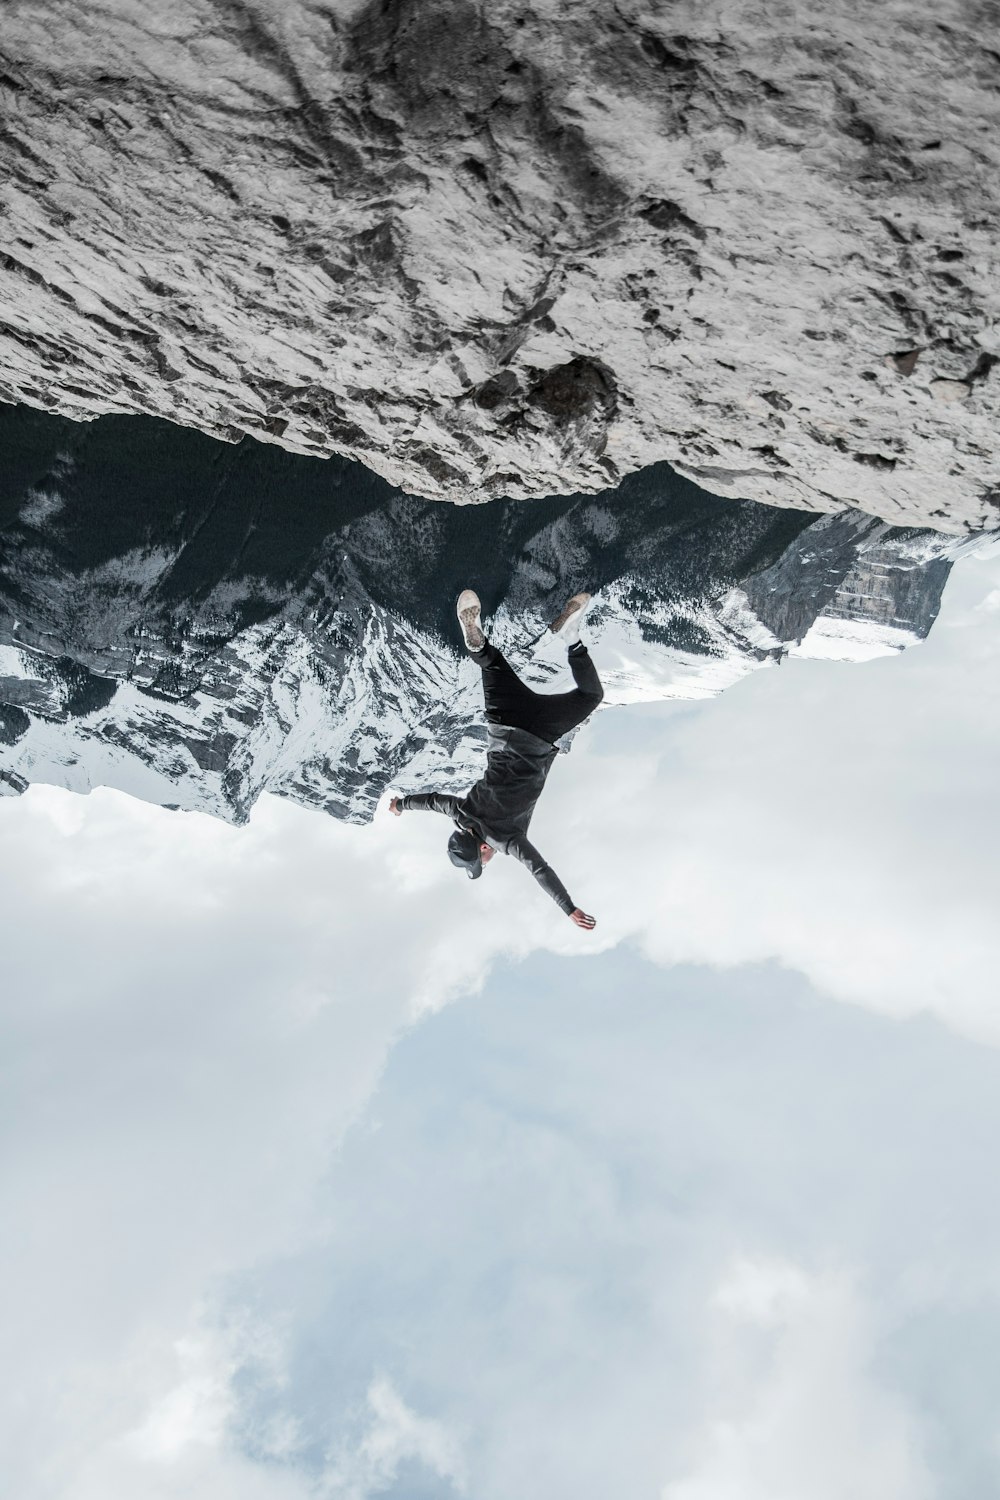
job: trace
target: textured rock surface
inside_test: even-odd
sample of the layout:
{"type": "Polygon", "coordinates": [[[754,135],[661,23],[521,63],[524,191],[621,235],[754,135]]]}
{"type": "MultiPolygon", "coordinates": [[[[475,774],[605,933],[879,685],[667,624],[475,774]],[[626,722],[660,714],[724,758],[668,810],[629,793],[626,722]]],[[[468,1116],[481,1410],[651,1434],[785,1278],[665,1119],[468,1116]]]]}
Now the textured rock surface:
{"type": "Polygon", "coordinates": [[[352,455],[416,495],[465,500],[601,490],[642,465],[666,459],[714,493],[827,511],[854,505],[887,519],[959,530],[995,524],[1000,330],[1000,51],[996,5],[986,0],[854,0],[739,6],[719,0],[492,0],[175,0],[6,0],[0,37],[4,203],[0,265],[0,396],[70,413],[149,411],[224,438],[254,433],[303,453],[352,455]]]}
{"type": "Polygon", "coordinates": [[[598,497],[496,503],[472,512],[400,496],[358,465],[297,458],[250,442],[232,448],[150,419],[107,418],[90,426],[0,406],[0,727],[0,792],[16,793],[36,779],[84,790],[107,783],[165,805],[198,808],[240,822],[264,789],[352,820],[366,819],[385,788],[466,787],[480,772],[484,739],[478,670],[461,654],[452,608],[459,587],[475,581],[491,617],[490,631],[532,682],[556,687],[565,653],[532,643],[569,594],[585,583],[598,594],[586,627],[612,705],[659,698],[704,697],[791,652],[857,661],[901,649],[925,635],[936,614],[956,539],[898,529],[853,513],[827,517],[711,498],[661,465],[598,497]]]}

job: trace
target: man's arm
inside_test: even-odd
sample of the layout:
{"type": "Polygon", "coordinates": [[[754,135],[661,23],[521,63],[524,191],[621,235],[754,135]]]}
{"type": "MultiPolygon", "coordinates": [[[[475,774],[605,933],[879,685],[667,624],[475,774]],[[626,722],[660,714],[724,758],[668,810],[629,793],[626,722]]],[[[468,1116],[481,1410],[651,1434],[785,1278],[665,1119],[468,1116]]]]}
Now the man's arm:
{"type": "Polygon", "coordinates": [[[596,925],[595,919],[578,909],[557,875],[533,845],[523,836],[510,841],[508,852],[518,859],[532,874],[542,889],[555,900],[560,909],[579,926],[588,930],[596,925]]]}
{"type": "Polygon", "coordinates": [[[452,795],[432,792],[431,793],[415,794],[393,798],[390,803],[390,810],[398,816],[404,811],[415,810],[426,810],[441,813],[451,818],[455,816],[460,799],[452,795]]]}

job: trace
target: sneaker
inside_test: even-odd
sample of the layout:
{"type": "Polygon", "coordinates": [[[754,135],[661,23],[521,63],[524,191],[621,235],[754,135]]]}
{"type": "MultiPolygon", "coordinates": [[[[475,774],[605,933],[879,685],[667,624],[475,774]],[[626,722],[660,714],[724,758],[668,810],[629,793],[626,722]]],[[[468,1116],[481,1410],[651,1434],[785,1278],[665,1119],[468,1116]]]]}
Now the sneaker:
{"type": "Polygon", "coordinates": [[[458,597],[456,611],[461,627],[466,647],[471,652],[480,652],[487,643],[480,625],[481,603],[476,593],[470,589],[465,589],[458,597]]]}
{"type": "Polygon", "coordinates": [[[581,592],[570,598],[557,618],[549,627],[551,633],[558,636],[561,642],[568,647],[580,641],[580,631],[584,614],[592,598],[589,593],[581,592]]]}

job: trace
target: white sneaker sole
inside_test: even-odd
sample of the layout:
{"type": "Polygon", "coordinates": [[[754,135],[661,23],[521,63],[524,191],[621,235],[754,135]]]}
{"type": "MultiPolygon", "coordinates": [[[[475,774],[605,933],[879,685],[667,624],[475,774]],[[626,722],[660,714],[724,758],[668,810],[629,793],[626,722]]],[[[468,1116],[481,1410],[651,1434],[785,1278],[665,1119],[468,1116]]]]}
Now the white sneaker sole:
{"type": "Polygon", "coordinates": [[[466,648],[471,651],[480,651],[487,642],[480,626],[481,612],[481,602],[477,594],[472,589],[466,589],[460,594],[456,604],[456,613],[461,627],[466,648]]]}
{"type": "Polygon", "coordinates": [[[562,611],[549,628],[552,634],[560,634],[571,620],[578,620],[591,601],[592,596],[588,593],[582,592],[573,596],[567,602],[562,611]]]}

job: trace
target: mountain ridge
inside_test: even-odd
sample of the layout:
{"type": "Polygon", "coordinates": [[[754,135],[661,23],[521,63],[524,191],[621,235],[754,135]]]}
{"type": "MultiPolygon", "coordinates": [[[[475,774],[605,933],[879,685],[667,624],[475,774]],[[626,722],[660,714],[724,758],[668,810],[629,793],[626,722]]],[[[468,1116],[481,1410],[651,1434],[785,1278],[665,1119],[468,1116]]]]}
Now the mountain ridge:
{"type": "Polygon", "coordinates": [[[235,448],[150,418],[104,418],[88,425],[0,406],[0,441],[11,458],[0,484],[0,781],[11,795],[40,779],[82,790],[108,783],[169,806],[198,808],[240,823],[265,789],[353,821],[367,821],[386,788],[463,787],[476,778],[484,742],[477,671],[462,652],[452,607],[459,588],[473,582],[483,596],[491,635],[534,685],[559,687],[566,665],[545,641],[545,623],[578,587],[596,593],[587,628],[610,706],[661,699],[706,697],[790,653],[859,661],[907,647],[931,629],[957,540],[849,513],[821,516],[712,497],[660,464],[603,495],[492,503],[473,512],[404,496],[357,464],[302,458],[249,441],[235,448]]]}

